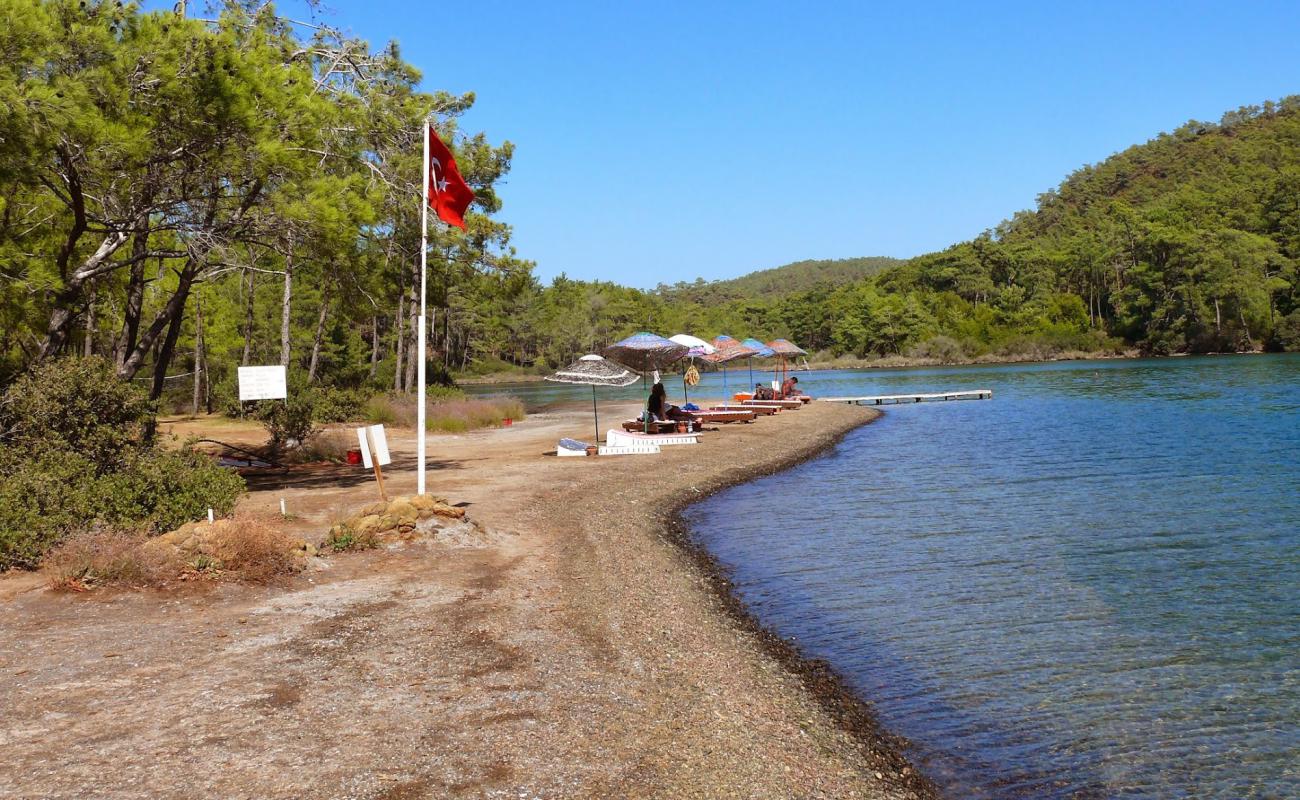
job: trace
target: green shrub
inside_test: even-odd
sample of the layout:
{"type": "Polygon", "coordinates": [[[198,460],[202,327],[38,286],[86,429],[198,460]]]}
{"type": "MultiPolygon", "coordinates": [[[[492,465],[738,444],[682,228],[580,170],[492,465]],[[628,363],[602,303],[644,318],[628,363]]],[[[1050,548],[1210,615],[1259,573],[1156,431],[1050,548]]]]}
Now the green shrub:
{"type": "Polygon", "coordinates": [[[144,425],[153,418],[154,409],[141,388],[118,378],[107,359],[94,358],[60,359],[43,363],[14,382],[0,399],[0,441],[22,449],[31,454],[47,452],[74,453],[90,461],[97,474],[113,470],[134,452],[146,446],[142,437],[144,425]]]}
{"type": "Polygon", "coordinates": [[[187,522],[205,517],[208,507],[223,516],[231,512],[245,488],[244,481],[238,474],[220,467],[207,456],[188,450],[176,451],[153,450],[135,457],[121,471],[102,477],[95,486],[103,520],[115,524],[144,524],[156,532],[171,530],[187,522]]]}
{"type": "Polygon", "coordinates": [[[333,387],[319,387],[311,390],[314,395],[314,419],[318,422],[347,422],[361,419],[363,407],[371,393],[358,389],[345,389],[333,387]]]}
{"type": "Polygon", "coordinates": [[[315,398],[308,392],[296,392],[290,389],[288,398],[283,400],[263,400],[254,402],[249,410],[248,415],[260,422],[268,430],[272,450],[278,452],[289,442],[303,443],[317,431],[315,416],[315,398]]]}
{"type": "Polygon", "coordinates": [[[0,571],[13,567],[34,569],[45,551],[69,532],[88,525],[95,516],[97,503],[94,495],[95,469],[90,461],[74,454],[48,452],[29,454],[16,448],[0,448],[0,461],[8,466],[0,479],[0,571]]]}
{"type": "Polygon", "coordinates": [[[209,507],[226,515],[244,490],[243,479],[195,451],[166,451],[142,439],[143,428],[152,418],[152,408],[141,387],[118,379],[103,359],[64,359],[46,363],[12,384],[0,399],[0,464],[5,465],[0,476],[0,569],[35,567],[45,552],[69,534],[104,525],[162,531],[205,516],[209,507]]]}

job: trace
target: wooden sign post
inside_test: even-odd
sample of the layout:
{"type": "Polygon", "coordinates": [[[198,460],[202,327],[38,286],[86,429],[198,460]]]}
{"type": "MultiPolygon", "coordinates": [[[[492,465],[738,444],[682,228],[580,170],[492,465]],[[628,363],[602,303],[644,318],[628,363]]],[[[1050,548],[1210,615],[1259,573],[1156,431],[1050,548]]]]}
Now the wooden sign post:
{"type": "Polygon", "coordinates": [[[364,466],[374,470],[381,500],[388,501],[384,486],[381,465],[392,463],[386,440],[386,436],[383,425],[371,425],[357,430],[364,466]]]}

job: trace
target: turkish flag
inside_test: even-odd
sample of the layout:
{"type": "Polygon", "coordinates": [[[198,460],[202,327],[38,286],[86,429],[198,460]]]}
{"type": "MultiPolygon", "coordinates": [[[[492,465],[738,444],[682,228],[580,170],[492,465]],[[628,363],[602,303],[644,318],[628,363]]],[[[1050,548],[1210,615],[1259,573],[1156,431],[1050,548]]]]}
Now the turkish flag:
{"type": "Polygon", "coordinates": [[[465,229],[463,217],[469,205],[475,198],[474,192],[464,180],[450,151],[437,135],[432,126],[427,128],[429,156],[428,204],[444,222],[465,229]]]}

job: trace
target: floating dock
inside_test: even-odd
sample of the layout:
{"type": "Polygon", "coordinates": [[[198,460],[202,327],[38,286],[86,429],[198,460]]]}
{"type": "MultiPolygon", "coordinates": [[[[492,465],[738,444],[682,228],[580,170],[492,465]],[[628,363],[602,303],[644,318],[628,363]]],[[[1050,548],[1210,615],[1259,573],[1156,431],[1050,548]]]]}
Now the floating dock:
{"type": "Polygon", "coordinates": [[[866,396],[817,398],[822,402],[834,402],[861,405],[885,405],[911,403],[965,400],[985,400],[992,399],[993,394],[992,390],[981,389],[968,391],[866,396]]]}

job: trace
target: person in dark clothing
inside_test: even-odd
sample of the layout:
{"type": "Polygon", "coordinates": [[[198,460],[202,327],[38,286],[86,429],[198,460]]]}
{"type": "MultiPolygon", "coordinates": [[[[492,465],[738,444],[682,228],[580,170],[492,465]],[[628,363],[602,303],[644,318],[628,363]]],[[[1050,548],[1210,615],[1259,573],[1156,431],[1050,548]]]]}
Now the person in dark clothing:
{"type": "Polygon", "coordinates": [[[654,384],[646,407],[652,421],[666,421],[672,419],[670,415],[678,410],[676,406],[670,405],[666,399],[666,391],[662,382],[654,384]]]}

